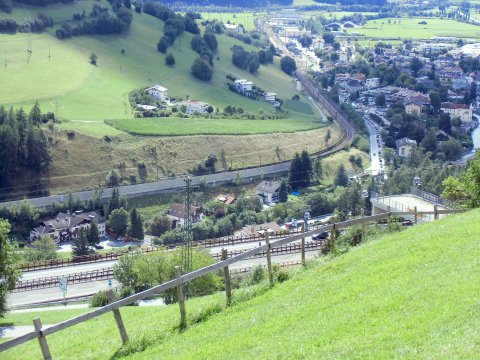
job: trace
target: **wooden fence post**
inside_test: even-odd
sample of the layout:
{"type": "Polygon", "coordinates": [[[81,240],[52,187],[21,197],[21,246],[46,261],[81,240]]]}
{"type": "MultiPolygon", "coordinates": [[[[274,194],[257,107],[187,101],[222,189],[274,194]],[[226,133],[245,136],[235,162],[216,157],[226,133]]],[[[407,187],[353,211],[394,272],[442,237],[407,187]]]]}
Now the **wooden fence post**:
{"type": "MultiPolygon", "coordinates": [[[[113,312],[114,316],[122,341],[123,344],[127,343],[129,339],[121,316],[120,311],[119,309],[114,309],[113,312]]],[[[110,289],[108,292],[108,298],[110,303],[114,302],[115,300],[114,293],[113,295],[113,290],[110,289]]]]}
{"type": "Polygon", "coordinates": [[[362,209],[361,212],[362,221],[361,226],[362,227],[361,232],[362,232],[361,235],[362,242],[364,242],[366,239],[366,226],[364,216],[364,209],[362,209]]]}
{"type": "Polygon", "coordinates": [[[45,360],[50,360],[52,359],[49,348],[46,338],[43,334],[42,329],[42,324],[40,318],[35,318],[33,321],[34,326],[35,330],[39,332],[39,336],[38,338],[39,344],[41,348],[42,353],[45,360]]]}
{"type": "Polygon", "coordinates": [[[330,251],[332,254],[335,250],[336,232],[336,225],[335,223],[331,224],[333,225],[331,233],[331,247],[330,251]]]}
{"type": "Polygon", "coordinates": [[[267,262],[268,274],[269,276],[270,286],[273,286],[273,275],[271,259],[271,245],[269,241],[269,235],[267,231],[265,234],[267,249],[266,248],[267,262]]]}
{"type": "MultiPolygon", "coordinates": [[[[305,237],[302,237],[301,242],[301,257],[302,265],[304,266],[306,265],[305,252],[305,237]]],[[[305,231],[305,224],[302,224],[301,231],[303,234],[305,231]]]]}
{"type": "Polygon", "coordinates": [[[416,205],[414,208],[414,224],[417,225],[418,221],[418,211],[416,205]]]}
{"type": "MultiPolygon", "coordinates": [[[[231,305],[232,298],[231,279],[230,275],[229,268],[230,267],[226,266],[224,268],[224,276],[225,282],[226,296],[227,300],[226,301],[226,305],[229,306],[231,305]]],[[[227,260],[228,256],[227,249],[222,249],[222,260],[227,260]]]]}
{"type": "Polygon", "coordinates": [[[392,219],[391,209],[389,205],[388,208],[388,229],[390,232],[392,219]]]}
{"type": "Polygon", "coordinates": [[[438,211],[438,206],[436,205],[434,205],[434,220],[438,220],[439,216],[438,211]]]}
{"type": "MultiPolygon", "coordinates": [[[[179,304],[180,314],[180,328],[183,329],[186,327],[186,319],[185,300],[183,290],[183,285],[181,282],[177,287],[178,300],[179,304]]],[[[175,277],[180,278],[182,274],[181,269],[179,266],[175,266],[175,277]]]]}

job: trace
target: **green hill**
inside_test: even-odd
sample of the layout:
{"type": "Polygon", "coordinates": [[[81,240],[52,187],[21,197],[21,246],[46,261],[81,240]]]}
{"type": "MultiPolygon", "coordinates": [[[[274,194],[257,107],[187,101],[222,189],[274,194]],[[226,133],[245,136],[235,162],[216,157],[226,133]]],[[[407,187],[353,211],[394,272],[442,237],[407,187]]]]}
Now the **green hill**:
{"type": "MultiPolygon", "coordinates": [[[[127,330],[133,339],[129,351],[146,349],[139,353],[117,352],[120,347],[120,339],[111,314],[48,337],[53,357],[58,359],[77,358],[119,358],[122,354],[131,359],[246,359],[300,359],[391,359],[476,359],[480,351],[480,343],[478,339],[480,295],[479,266],[480,248],[478,238],[480,209],[468,213],[449,217],[434,223],[415,227],[368,242],[329,262],[314,264],[291,279],[249,300],[240,301],[230,308],[222,310],[220,304],[224,302],[223,294],[187,301],[187,314],[192,322],[210,318],[189,328],[179,335],[175,329],[179,317],[177,305],[155,308],[123,308],[122,312],[127,330]]],[[[5,359],[28,359],[40,357],[38,342],[32,342],[4,354],[5,359]]],[[[41,315],[44,323],[61,320],[46,312],[41,315]]],[[[25,314],[19,314],[5,320],[20,323],[25,322],[25,314]]],[[[234,292],[235,299],[248,296],[248,290],[234,292]]]]}
{"type": "MultiPolygon", "coordinates": [[[[256,76],[234,66],[231,62],[231,47],[236,44],[248,49],[255,49],[225,35],[218,36],[218,57],[214,62],[214,77],[207,83],[191,77],[190,68],[197,55],[190,47],[192,34],[186,32],[177,38],[170,50],[177,61],[172,69],[165,65],[165,55],[158,52],[155,46],[163,33],[163,22],[149,15],[132,12],[134,17],[130,30],[123,35],[82,36],[60,41],[53,35],[60,22],[71,20],[74,13],[90,8],[94,1],[78,1],[73,5],[55,5],[39,8],[28,7],[15,8],[12,14],[0,14],[0,18],[10,17],[20,22],[27,16],[34,17],[39,10],[51,16],[57,24],[48,33],[32,35],[32,57],[27,65],[27,35],[19,33],[15,35],[0,35],[0,50],[2,62],[8,64],[0,73],[0,98],[3,104],[28,105],[39,99],[43,111],[57,111],[62,118],[78,120],[98,120],[131,117],[127,96],[131,90],[159,83],[169,89],[169,96],[201,100],[222,108],[229,104],[241,107],[250,112],[273,111],[273,107],[262,101],[254,101],[228,91],[226,75],[231,74],[240,78],[248,78],[265,91],[275,91],[282,99],[289,99],[296,93],[293,79],[280,70],[277,58],[274,65],[261,66],[256,76]],[[92,52],[98,55],[98,66],[89,65],[88,58],[92,52]]],[[[109,7],[108,2],[101,0],[105,5],[109,7]]]]}

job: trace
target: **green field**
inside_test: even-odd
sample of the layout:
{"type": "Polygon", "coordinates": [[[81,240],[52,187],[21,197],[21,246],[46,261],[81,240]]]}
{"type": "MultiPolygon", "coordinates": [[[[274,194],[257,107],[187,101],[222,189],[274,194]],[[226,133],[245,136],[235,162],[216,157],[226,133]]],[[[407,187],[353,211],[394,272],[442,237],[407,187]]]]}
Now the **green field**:
{"type": "MultiPolygon", "coordinates": [[[[191,63],[199,55],[189,48],[192,34],[185,33],[178,38],[170,50],[175,57],[176,63],[173,69],[164,65],[164,54],[157,52],[156,45],[162,34],[163,22],[151,16],[133,12],[134,18],[129,33],[122,35],[94,36],[82,36],[63,41],[57,40],[52,34],[46,33],[32,36],[32,55],[28,65],[26,60],[27,36],[23,34],[11,35],[0,35],[0,49],[2,60],[6,55],[7,67],[0,72],[0,98],[3,105],[29,106],[39,99],[43,111],[56,111],[61,118],[76,120],[98,120],[132,117],[127,95],[131,90],[159,83],[168,88],[170,97],[189,98],[208,102],[221,108],[229,104],[240,107],[250,112],[271,111],[270,105],[253,101],[228,91],[226,75],[231,74],[237,77],[250,79],[260,88],[277,92],[280,98],[290,98],[296,93],[293,79],[280,70],[277,58],[274,64],[261,67],[255,76],[234,66],[231,62],[231,46],[238,44],[249,50],[255,49],[227,36],[218,36],[219,48],[212,80],[208,83],[197,80],[190,75],[191,63]],[[88,58],[93,51],[98,57],[98,66],[89,65],[88,58]],[[121,49],[125,49],[125,54],[121,55],[121,49]]],[[[79,5],[42,7],[42,11],[48,14],[52,11],[58,21],[71,18],[73,13],[91,5],[94,1],[83,1],[79,5]]],[[[22,17],[29,13],[33,16],[37,12],[26,7],[17,12],[15,8],[12,16],[22,17]]]]}
{"type": "Polygon", "coordinates": [[[202,135],[244,135],[257,134],[280,133],[288,133],[315,129],[323,126],[321,122],[317,119],[294,118],[267,120],[229,119],[182,118],[143,118],[139,119],[126,119],[108,120],[107,123],[117,129],[134,135],[169,136],[202,135]]]}
{"type": "Polygon", "coordinates": [[[284,103],[283,107],[287,110],[302,114],[313,115],[314,115],[312,108],[308,103],[300,101],[290,100],[292,99],[286,99],[284,103]]]}
{"type": "Polygon", "coordinates": [[[370,20],[362,27],[346,29],[350,33],[354,32],[362,34],[368,37],[377,38],[423,39],[428,39],[432,37],[441,36],[468,38],[480,38],[480,28],[474,25],[459,22],[454,20],[433,18],[386,18],[384,19],[370,20]],[[418,23],[422,21],[426,21],[427,25],[418,23]]]}
{"type": "Polygon", "coordinates": [[[203,19],[213,20],[215,19],[226,23],[228,22],[232,24],[240,25],[240,24],[244,26],[245,30],[250,31],[254,30],[255,28],[254,20],[258,17],[264,16],[266,13],[254,12],[240,12],[242,13],[225,12],[221,13],[217,12],[202,12],[201,14],[203,19]]]}
{"type": "MultiPolygon", "coordinates": [[[[120,351],[120,339],[111,313],[48,337],[53,358],[63,359],[78,358],[102,359],[128,355],[128,359],[246,359],[312,359],[316,358],[335,359],[477,359],[480,352],[478,337],[480,322],[478,315],[480,287],[478,261],[480,254],[478,243],[480,210],[475,210],[370,241],[331,261],[318,261],[269,291],[248,291],[257,295],[249,300],[242,301],[227,309],[222,308],[223,294],[186,301],[186,307],[191,326],[179,335],[174,329],[179,317],[177,305],[150,308],[128,307],[121,310],[126,328],[132,340],[132,345],[120,351]],[[199,319],[206,320],[192,326],[199,319]]],[[[28,359],[41,357],[37,341],[31,342],[2,354],[4,359],[28,359]]],[[[22,324],[29,322],[24,314],[8,316],[4,322],[22,324]]],[[[45,324],[59,321],[63,317],[46,313],[40,315],[45,324]]],[[[243,298],[246,293],[234,290],[235,299],[243,298]]]]}

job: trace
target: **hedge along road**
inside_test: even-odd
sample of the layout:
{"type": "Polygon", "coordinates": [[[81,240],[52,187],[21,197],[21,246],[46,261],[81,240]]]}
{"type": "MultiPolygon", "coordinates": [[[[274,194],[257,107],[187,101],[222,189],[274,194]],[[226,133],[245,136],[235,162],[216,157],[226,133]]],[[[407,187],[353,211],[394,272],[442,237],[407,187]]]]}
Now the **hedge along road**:
{"type": "MultiPolygon", "coordinates": [[[[263,176],[271,177],[284,175],[288,173],[290,161],[280,163],[231,171],[198,176],[191,176],[191,186],[198,187],[203,183],[209,186],[219,186],[235,180],[239,177],[244,182],[250,181],[263,176]]],[[[320,158],[328,156],[341,150],[352,143],[355,134],[355,130],[344,114],[336,108],[332,101],[318,92],[314,92],[311,82],[305,87],[311,94],[315,100],[319,100],[325,105],[331,105],[326,109],[335,112],[335,120],[342,130],[342,138],[336,143],[312,155],[320,158]]],[[[121,195],[130,198],[166,192],[172,192],[182,190],[185,186],[185,176],[163,179],[155,182],[123,186],[119,187],[119,191],[121,195]]],[[[61,203],[68,200],[68,194],[62,194],[33,198],[28,198],[28,200],[34,208],[48,207],[55,203],[61,203]]],[[[70,193],[73,197],[83,201],[91,199],[95,194],[95,190],[70,193]]],[[[17,200],[0,203],[0,207],[19,207],[23,200],[17,200]]],[[[106,200],[110,198],[112,193],[112,188],[106,188],[102,190],[101,199],[106,200]]],[[[304,77],[299,78],[304,83],[308,82],[304,77]]]]}

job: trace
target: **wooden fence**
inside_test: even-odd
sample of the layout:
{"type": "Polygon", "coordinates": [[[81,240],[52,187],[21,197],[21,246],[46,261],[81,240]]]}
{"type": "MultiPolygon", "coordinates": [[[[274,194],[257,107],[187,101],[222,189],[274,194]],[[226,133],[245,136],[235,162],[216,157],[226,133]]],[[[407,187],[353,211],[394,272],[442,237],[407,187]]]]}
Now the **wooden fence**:
{"type": "Polygon", "coordinates": [[[43,328],[40,318],[33,319],[35,330],[21,336],[11,339],[0,344],[0,352],[4,351],[34,339],[38,340],[44,359],[52,359],[46,337],[50,335],[112,311],[123,343],[128,342],[128,335],[121,316],[120,308],[134,303],[145,298],[153,296],[173,288],[177,288],[180,312],[180,327],[186,327],[185,299],[183,292],[183,285],[200,277],[220,270],[224,271],[227,305],[231,305],[232,294],[229,265],[233,264],[261,253],[265,252],[267,257],[267,266],[270,285],[273,286],[273,274],[271,258],[272,249],[300,240],[302,245],[301,252],[302,264],[305,264],[305,237],[314,235],[320,231],[331,231],[331,239],[333,247],[336,240],[336,230],[344,229],[353,226],[362,225],[362,236],[364,240],[366,224],[387,218],[388,227],[392,222],[392,218],[396,216],[414,216],[415,221],[419,215],[434,214],[434,219],[438,219],[439,215],[455,213],[459,210],[438,210],[435,205],[434,211],[420,212],[389,212],[355,219],[323,226],[318,228],[271,242],[267,234],[265,244],[229,258],[225,248],[222,253],[222,261],[182,275],[179,266],[175,268],[176,277],[172,280],[117,301],[113,301],[113,292],[110,291],[111,303],[105,306],[46,328],[43,328]]]}

